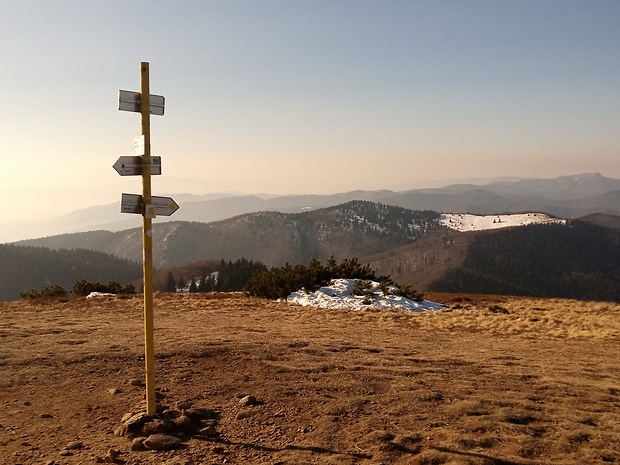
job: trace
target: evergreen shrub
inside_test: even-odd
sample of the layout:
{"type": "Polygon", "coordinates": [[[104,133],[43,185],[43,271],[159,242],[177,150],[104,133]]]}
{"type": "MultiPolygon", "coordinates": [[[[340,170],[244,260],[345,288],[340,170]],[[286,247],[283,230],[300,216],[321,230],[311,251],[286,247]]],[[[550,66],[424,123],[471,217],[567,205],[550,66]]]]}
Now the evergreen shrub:
{"type": "Polygon", "coordinates": [[[308,266],[299,264],[294,266],[287,263],[284,267],[269,270],[256,273],[249,280],[246,289],[247,295],[273,299],[285,298],[293,292],[303,289],[308,292],[313,292],[322,286],[328,285],[331,280],[340,278],[357,280],[354,293],[358,295],[368,295],[373,293],[370,289],[370,281],[378,282],[385,294],[401,295],[416,300],[423,299],[423,295],[410,290],[409,286],[398,286],[389,275],[383,276],[377,276],[369,264],[361,265],[356,258],[347,258],[339,263],[331,256],[323,266],[320,261],[313,259],[308,266]],[[386,292],[390,287],[391,291],[386,292]]]}
{"type": "Polygon", "coordinates": [[[72,293],[75,295],[86,296],[93,292],[109,293],[114,294],[136,294],[135,288],[132,284],[122,285],[115,281],[111,281],[107,284],[103,284],[99,282],[90,282],[86,280],[80,280],[74,284],[72,293]]]}
{"type": "MultiPolygon", "coordinates": [[[[116,294],[136,294],[135,288],[132,284],[122,285],[115,281],[111,281],[107,284],[103,284],[99,282],[92,282],[82,279],[74,284],[72,292],[75,295],[86,296],[93,292],[98,292],[116,294]]],[[[56,285],[51,285],[41,290],[31,289],[30,291],[19,293],[23,299],[32,299],[46,297],[57,297],[69,294],[62,286],[56,285]]]]}
{"type": "Polygon", "coordinates": [[[39,291],[32,288],[30,291],[20,293],[20,296],[24,299],[32,299],[46,297],[56,297],[63,296],[67,295],[67,291],[61,286],[57,285],[50,285],[39,291]]]}

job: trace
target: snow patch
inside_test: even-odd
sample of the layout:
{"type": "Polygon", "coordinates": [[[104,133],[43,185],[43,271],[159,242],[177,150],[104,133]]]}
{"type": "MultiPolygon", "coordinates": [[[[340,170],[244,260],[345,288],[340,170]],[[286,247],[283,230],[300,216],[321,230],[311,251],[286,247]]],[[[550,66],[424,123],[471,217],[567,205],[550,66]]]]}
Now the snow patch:
{"type": "MultiPolygon", "coordinates": [[[[385,295],[381,292],[376,292],[370,297],[354,295],[353,291],[357,279],[333,279],[328,286],[322,287],[315,292],[307,292],[300,290],[289,295],[286,300],[304,306],[313,306],[323,308],[346,308],[354,310],[363,310],[371,308],[388,309],[393,309],[414,312],[420,312],[432,310],[438,310],[445,307],[441,304],[425,300],[415,301],[402,296],[392,295],[385,295]]],[[[378,288],[379,283],[371,282],[373,287],[378,288]]]]}
{"type": "Polygon", "coordinates": [[[461,232],[472,231],[479,231],[529,225],[532,224],[547,224],[552,223],[565,224],[567,220],[557,219],[543,213],[522,213],[520,214],[482,215],[464,214],[442,214],[440,221],[441,225],[461,232]]]}
{"type": "Polygon", "coordinates": [[[116,295],[112,293],[98,292],[92,292],[86,296],[86,298],[90,298],[108,296],[114,296],[116,295]]]}

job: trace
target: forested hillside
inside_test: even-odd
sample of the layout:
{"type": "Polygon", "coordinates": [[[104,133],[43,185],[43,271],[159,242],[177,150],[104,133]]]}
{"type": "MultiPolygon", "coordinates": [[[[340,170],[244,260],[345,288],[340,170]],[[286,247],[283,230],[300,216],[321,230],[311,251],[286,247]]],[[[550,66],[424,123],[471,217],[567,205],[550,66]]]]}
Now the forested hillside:
{"type": "Polygon", "coordinates": [[[595,213],[579,218],[579,220],[585,222],[594,224],[608,228],[620,230],[620,216],[616,215],[608,215],[600,213],[595,213]]]}
{"type": "Polygon", "coordinates": [[[40,289],[52,285],[59,285],[67,290],[71,290],[74,284],[81,279],[105,283],[111,281],[125,283],[140,277],[142,273],[141,264],[114,257],[104,253],[81,249],[73,250],[52,250],[42,247],[20,246],[0,244],[0,301],[19,299],[20,293],[35,289],[40,289]]]}
{"type": "Polygon", "coordinates": [[[324,260],[333,255],[337,260],[385,251],[415,241],[430,229],[439,227],[439,214],[435,212],[421,212],[364,201],[354,201],[342,205],[301,213],[290,214],[271,212],[263,212],[244,215],[227,220],[208,224],[192,223],[178,223],[161,225],[155,236],[157,248],[155,255],[158,266],[164,268],[200,260],[218,259],[233,260],[243,257],[264,263],[269,266],[280,266],[286,263],[307,263],[314,258],[324,260]]]}
{"type": "Polygon", "coordinates": [[[442,229],[424,236],[418,241],[382,253],[358,258],[363,263],[369,263],[376,272],[381,275],[390,275],[397,282],[409,285],[420,291],[426,291],[432,283],[443,276],[447,270],[461,265],[466,254],[470,243],[480,232],[475,231],[464,233],[446,229],[442,229]]]}
{"type": "Polygon", "coordinates": [[[452,292],[507,294],[527,296],[558,297],[592,300],[620,301],[620,232],[578,220],[567,224],[534,225],[482,233],[475,238],[470,245],[462,265],[449,271],[430,286],[429,290],[452,292]]]}
{"type": "MultiPolygon", "coordinates": [[[[262,212],[242,215],[226,220],[210,223],[184,222],[156,223],[154,227],[154,261],[157,268],[163,269],[203,260],[236,260],[242,257],[263,263],[268,266],[280,266],[286,263],[309,263],[313,258],[324,260],[332,256],[338,260],[383,252],[413,242],[433,228],[439,228],[440,213],[428,211],[417,211],[365,201],[353,201],[341,205],[300,213],[262,212]]],[[[141,261],[142,247],[140,228],[107,235],[94,233],[93,249],[136,261],[141,261]]],[[[33,245],[57,248],[71,248],[75,235],[65,235],[23,242],[33,245]]],[[[76,236],[84,247],[88,242],[88,232],[76,236]]]]}

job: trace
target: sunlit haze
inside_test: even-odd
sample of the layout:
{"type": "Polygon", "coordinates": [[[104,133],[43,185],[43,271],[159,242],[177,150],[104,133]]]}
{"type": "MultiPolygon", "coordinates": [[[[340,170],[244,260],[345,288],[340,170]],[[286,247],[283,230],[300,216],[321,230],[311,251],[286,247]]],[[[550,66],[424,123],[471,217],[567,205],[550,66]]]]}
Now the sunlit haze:
{"type": "Polygon", "coordinates": [[[615,0],[425,1],[306,0],[244,1],[52,1],[11,0],[0,3],[1,92],[0,143],[3,166],[0,177],[4,209],[1,223],[57,215],[89,206],[119,201],[121,192],[140,192],[140,177],[120,177],[111,167],[120,155],[132,155],[132,141],[140,132],[140,115],[118,111],[118,90],[140,90],[140,61],[150,62],[150,92],[166,97],[165,116],[152,116],[152,154],[162,156],[163,175],[153,179],[153,194],[232,192],[282,194],[308,193],[323,194],[358,190],[403,190],[462,179],[505,177],[550,177],[593,172],[620,179],[620,2],[615,0]]]}

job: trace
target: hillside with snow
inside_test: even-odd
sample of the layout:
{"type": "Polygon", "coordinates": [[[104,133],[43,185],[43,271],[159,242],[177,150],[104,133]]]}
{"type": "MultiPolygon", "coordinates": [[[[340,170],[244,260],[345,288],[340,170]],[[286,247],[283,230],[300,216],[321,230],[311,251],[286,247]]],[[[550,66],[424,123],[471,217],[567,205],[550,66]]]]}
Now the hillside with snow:
{"type": "Polygon", "coordinates": [[[565,224],[566,220],[555,218],[543,213],[520,213],[518,214],[481,215],[467,214],[442,214],[440,221],[441,225],[460,232],[491,230],[509,227],[524,226],[534,224],[565,224]]]}

